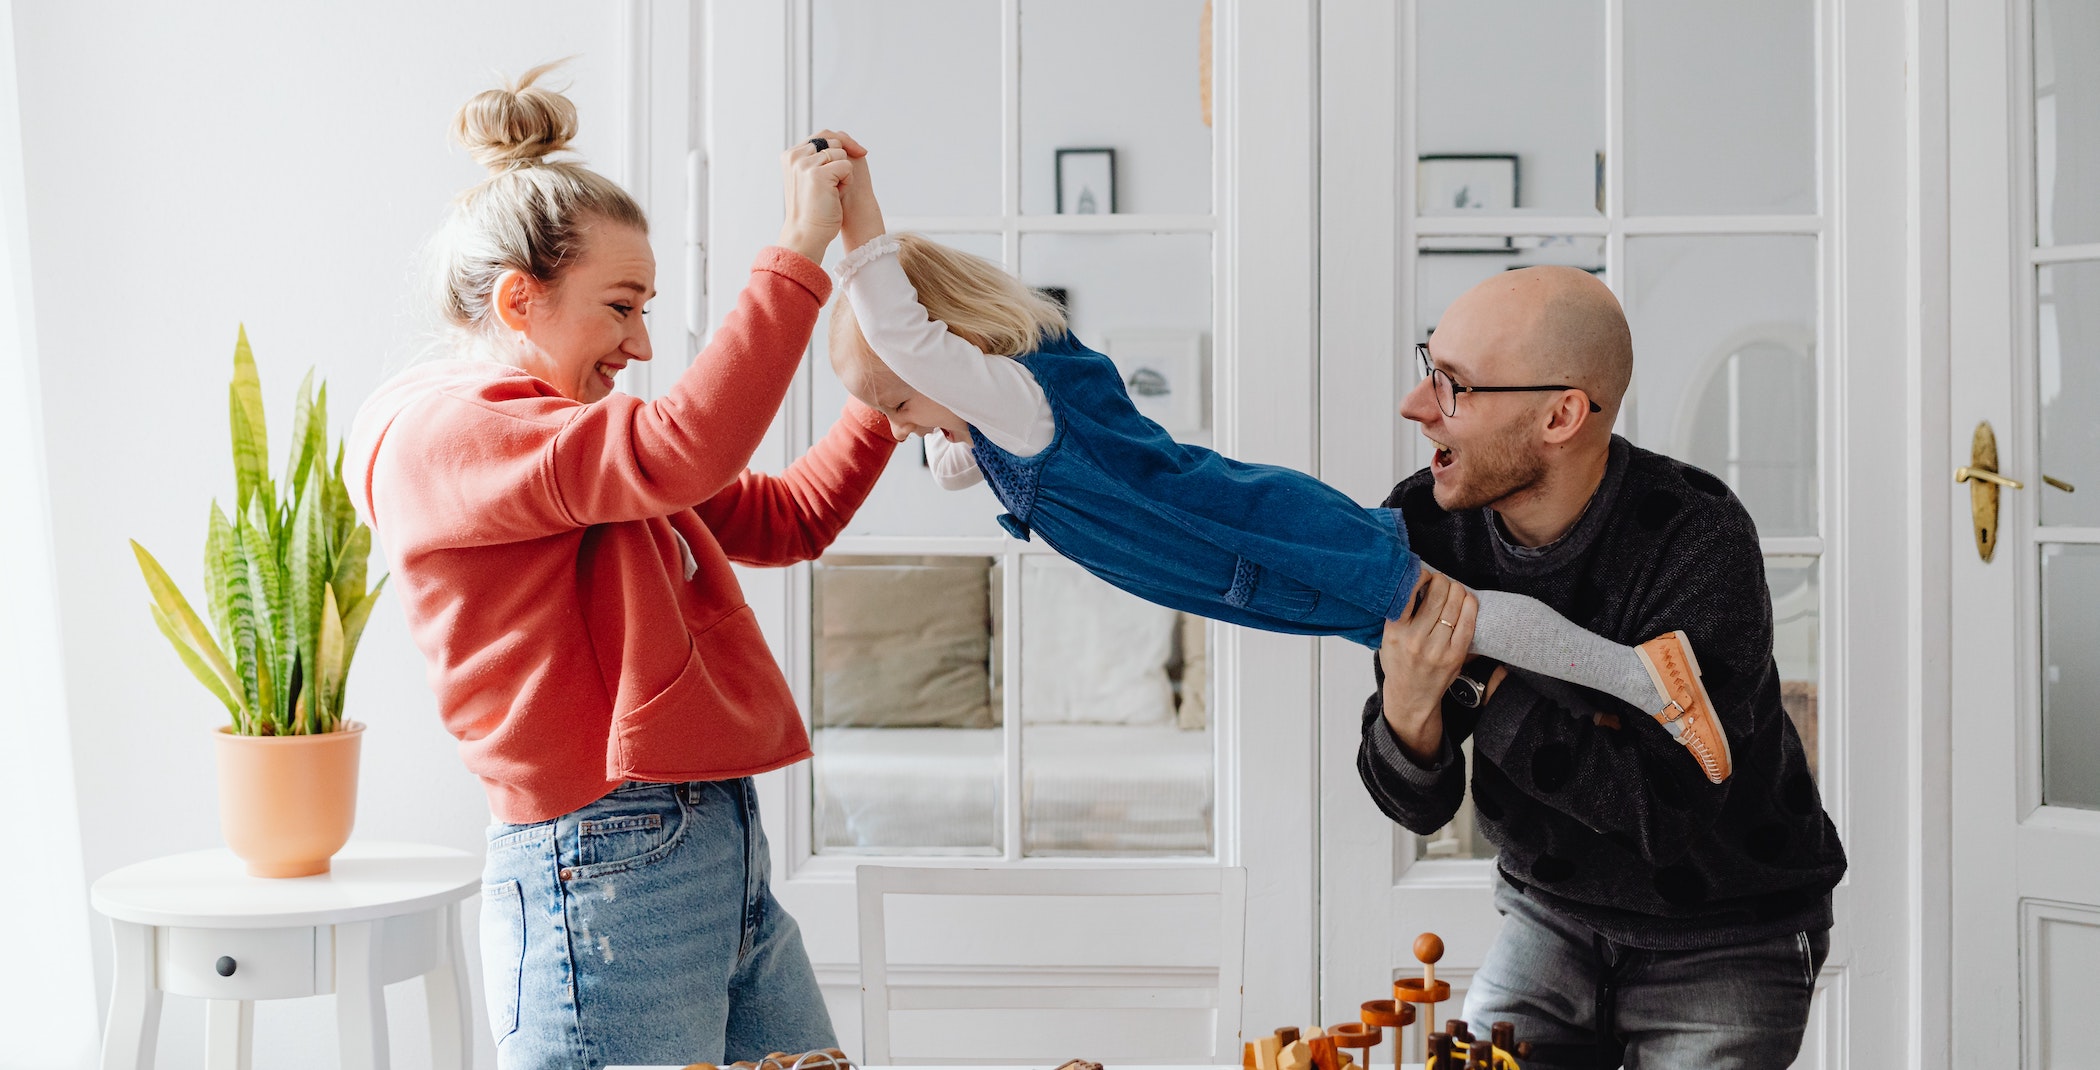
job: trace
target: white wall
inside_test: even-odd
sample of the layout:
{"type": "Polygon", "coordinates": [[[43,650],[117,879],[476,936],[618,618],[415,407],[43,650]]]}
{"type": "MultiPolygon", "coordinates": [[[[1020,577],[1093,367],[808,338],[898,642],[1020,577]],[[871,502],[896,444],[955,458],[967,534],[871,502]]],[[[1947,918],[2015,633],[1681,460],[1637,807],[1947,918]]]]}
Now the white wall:
{"type": "Polygon", "coordinates": [[[70,1070],[91,1065],[97,1036],[87,902],[74,800],[72,753],[57,627],[60,617],[53,568],[51,517],[44,470],[26,205],[11,11],[0,15],[0,445],[0,556],[10,570],[0,602],[0,680],[6,681],[6,698],[0,701],[0,811],[12,815],[10,839],[17,857],[28,862],[37,879],[9,882],[0,896],[0,914],[16,920],[10,956],[18,966],[0,973],[0,1032],[10,1039],[0,1050],[0,1067],[70,1070]]]}
{"type": "MultiPolygon", "coordinates": [[[[335,431],[419,338],[408,309],[412,258],[454,195],[480,175],[447,133],[451,113],[473,93],[542,60],[576,54],[566,73],[582,116],[581,151],[618,178],[624,80],[618,6],[514,1],[470,3],[17,5],[16,26],[46,458],[84,863],[90,877],[154,855],[218,845],[210,732],[224,716],[154,631],[125,538],[137,537],[195,593],[208,501],[232,494],[225,398],[236,325],[245,322],[257,353],[275,440],[283,442],[291,392],[309,364],[330,383],[335,431]]],[[[369,723],[357,835],[478,848],[487,813],[479,785],[463,771],[440,722],[397,608],[376,612],[350,680],[351,715],[369,723]]],[[[258,1066],[333,1066],[334,1031],[326,999],[266,1004],[257,1016],[258,1066]]],[[[202,1005],[171,999],[163,1017],[162,1067],[200,1065],[202,1005]]],[[[411,984],[393,992],[396,1066],[425,1066],[420,992],[411,984]]],[[[94,925],[100,989],[108,990],[107,932],[94,925]]]]}

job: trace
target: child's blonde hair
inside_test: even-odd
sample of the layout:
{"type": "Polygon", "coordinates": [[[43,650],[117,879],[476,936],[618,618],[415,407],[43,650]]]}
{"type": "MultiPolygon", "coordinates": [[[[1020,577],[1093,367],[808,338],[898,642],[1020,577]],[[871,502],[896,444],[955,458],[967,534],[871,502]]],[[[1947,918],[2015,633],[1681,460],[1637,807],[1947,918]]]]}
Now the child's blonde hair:
{"type": "MultiPolygon", "coordinates": [[[[942,321],[952,332],[988,354],[1019,356],[1038,350],[1046,332],[1060,334],[1066,330],[1065,312],[1055,301],[1033,290],[996,263],[938,243],[917,234],[897,234],[899,263],[930,317],[942,321]]],[[[833,334],[845,329],[860,335],[849,302],[840,301],[833,311],[833,334]]]]}

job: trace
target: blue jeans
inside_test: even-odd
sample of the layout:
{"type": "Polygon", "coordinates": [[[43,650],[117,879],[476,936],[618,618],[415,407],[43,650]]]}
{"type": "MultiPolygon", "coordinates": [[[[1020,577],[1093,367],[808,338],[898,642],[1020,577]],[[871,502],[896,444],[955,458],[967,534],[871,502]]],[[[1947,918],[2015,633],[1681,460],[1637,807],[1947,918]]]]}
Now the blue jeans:
{"type": "Polygon", "coordinates": [[[1467,993],[1463,1017],[1475,1034],[1484,1036],[1495,1021],[1513,1022],[1517,1039],[1534,1043],[1534,1057],[1524,1062],[1526,1070],[1625,1066],[1631,1070],[1698,1067],[1702,1070],[1776,1070],[1793,1064],[1805,1029],[1816,976],[1828,952],[1828,930],[1792,933],[1752,943],[1689,951],[1657,951],[1618,945],[1534,901],[1497,876],[1496,903],[1506,920],[1467,993]]]}
{"type": "Polygon", "coordinates": [[[796,924],[769,892],[769,853],[749,779],[677,784],[627,783],[600,800],[548,822],[491,826],[482,892],[481,945],[489,1017],[502,1070],[596,1069],[608,1064],[722,1063],[835,1046],[835,1035],[796,924]]]}

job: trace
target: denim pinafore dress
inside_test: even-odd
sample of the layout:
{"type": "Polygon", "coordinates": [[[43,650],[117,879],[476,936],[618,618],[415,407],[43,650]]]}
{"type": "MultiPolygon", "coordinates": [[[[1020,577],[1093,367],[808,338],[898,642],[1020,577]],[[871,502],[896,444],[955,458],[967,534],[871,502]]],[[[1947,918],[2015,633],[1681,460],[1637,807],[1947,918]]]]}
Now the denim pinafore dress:
{"type": "Polygon", "coordinates": [[[1065,333],[1020,359],[1049,399],[1056,427],[1051,445],[1031,457],[1016,457],[972,427],[973,455],[987,483],[1007,511],[997,521],[1022,541],[1038,534],[1057,552],[1105,581],[1150,602],[1242,626],[1283,633],[1345,636],[1376,650],[1386,621],[1398,617],[1420,571],[1397,510],[1363,507],[1335,489],[1297,470],[1234,461],[1206,448],[1181,444],[1137,411],[1113,362],[1065,333]]]}

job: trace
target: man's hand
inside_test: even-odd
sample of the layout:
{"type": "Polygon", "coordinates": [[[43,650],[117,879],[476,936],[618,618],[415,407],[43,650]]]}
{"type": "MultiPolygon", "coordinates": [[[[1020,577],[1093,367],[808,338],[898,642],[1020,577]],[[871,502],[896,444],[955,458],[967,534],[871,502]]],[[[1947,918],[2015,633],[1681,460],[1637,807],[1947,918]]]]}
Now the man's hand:
{"type": "Polygon", "coordinates": [[[1440,701],[1468,659],[1479,603],[1466,587],[1425,567],[1404,615],[1386,624],[1378,658],[1385,675],[1382,696],[1385,720],[1408,755],[1422,765],[1432,763],[1440,752],[1443,735],[1440,701]]]}

